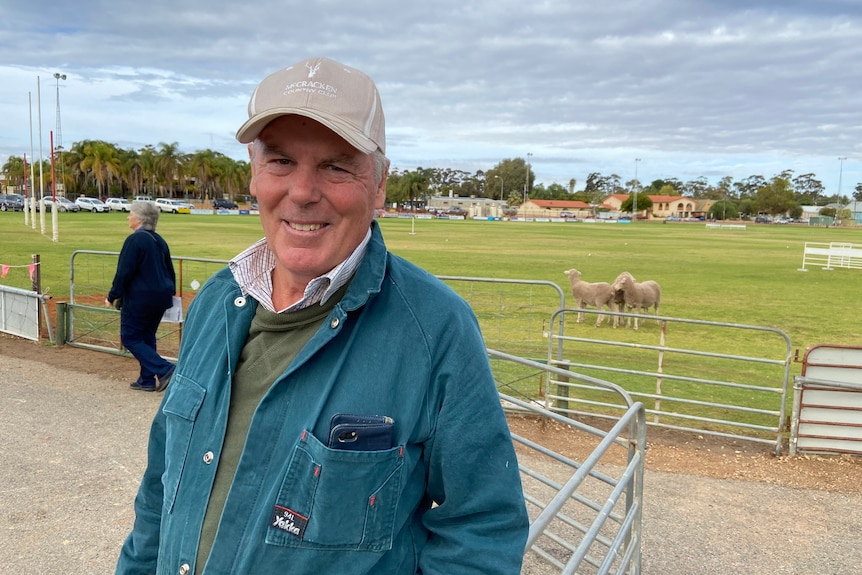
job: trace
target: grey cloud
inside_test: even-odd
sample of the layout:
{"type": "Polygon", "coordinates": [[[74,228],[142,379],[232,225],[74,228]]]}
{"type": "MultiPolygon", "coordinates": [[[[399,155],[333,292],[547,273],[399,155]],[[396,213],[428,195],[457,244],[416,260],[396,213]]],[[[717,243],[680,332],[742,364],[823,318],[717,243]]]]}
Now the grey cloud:
{"type": "Polygon", "coordinates": [[[390,128],[390,149],[418,161],[429,138],[449,140],[458,157],[428,157],[425,166],[453,159],[471,166],[508,151],[543,148],[548,169],[561,158],[592,158],[592,150],[639,150],[645,154],[767,154],[830,158],[840,155],[862,155],[862,113],[857,105],[862,73],[862,9],[857,1],[734,1],[633,0],[592,3],[551,0],[531,4],[513,0],[443,1],[431,4],[371,0],[307,2],[266,1],[245,4],[220,0],[204,2],[86,1],[48,8],[44,1],[0,9],[0,60],[25,67],[74,70],[84,78],[123,76],[128,69],[135,88],[117,97],[130,102],[167,102],[174,98],[221,98],[243,102],[259,79],[277,67],[310,54],[325,54],[368,71],[380,84],[390,128]]]}

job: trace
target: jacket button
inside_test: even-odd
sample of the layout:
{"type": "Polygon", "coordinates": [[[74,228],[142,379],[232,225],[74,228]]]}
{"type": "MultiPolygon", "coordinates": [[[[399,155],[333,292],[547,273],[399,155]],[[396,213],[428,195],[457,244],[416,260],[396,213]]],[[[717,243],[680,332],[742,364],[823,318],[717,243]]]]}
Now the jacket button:
{"type": "Polygon", "coordinates": [[[185,563],[180,566],[179,570],[179,574],[182,575],[187,575],[190,571],[190,565],[186,563],[185,563]]]}
{"type": "Polygon", "coordinates": [[[236,307],[243,307],[246,303],[246,298],[241,296],[236,298],[235,297],[234,304],[236,307]]]}
{"type": "Polygon", "coordinates": [[[211,464],[212,463],[214,459],[214,455],[212,451],[209,451],[205,453],[203,457],[203,461],[207,464],[211,464]]]}
{"type": "Polygon", "coordinates": [[[339,323],[340,323],[338,318],[333,318],[331,321],[331,328],[334,329],[338,327],[339,323]]]}

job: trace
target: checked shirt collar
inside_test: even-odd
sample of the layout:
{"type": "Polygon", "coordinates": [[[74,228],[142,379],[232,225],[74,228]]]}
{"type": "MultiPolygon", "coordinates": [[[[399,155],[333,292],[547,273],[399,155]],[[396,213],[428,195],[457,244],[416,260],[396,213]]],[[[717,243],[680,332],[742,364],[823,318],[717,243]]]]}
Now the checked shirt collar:
{"type": "Polygon", "coordinates": [[[276,258],[263,238],[233,258],[228,265],[243,294],[254,298],[269,311],[275,313],[293,312],[317,304],[323,305],[335,292],[349,281],[360,264],[371,236],[370,228],[364,239],[346,259],[330,271],[310,281],[305,289],[303,298],[285,309],[275,310],[272,301],[272,273],[276,265],[276,258]]]}

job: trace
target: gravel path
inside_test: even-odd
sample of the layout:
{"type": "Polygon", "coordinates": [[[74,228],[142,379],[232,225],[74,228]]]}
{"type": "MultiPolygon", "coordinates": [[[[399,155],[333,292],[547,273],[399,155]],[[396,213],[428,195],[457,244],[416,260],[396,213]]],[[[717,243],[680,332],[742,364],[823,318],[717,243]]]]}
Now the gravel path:
{"type": "MultiPolygon", "coordinates": [[[[145,444],[149,423],[162,395],[135,392],[119,381],[0,354],[0,574],[101,574],[113,572],[117,552],[133,521],[132,502],[145,462],[145,444]]],[[[862,572],[862,494],[784,487],[771,484],[647,470],[645,485],[643,571],[645,575],[741,574],[752,575],[782,574],[847,575],[862,572]]]]}

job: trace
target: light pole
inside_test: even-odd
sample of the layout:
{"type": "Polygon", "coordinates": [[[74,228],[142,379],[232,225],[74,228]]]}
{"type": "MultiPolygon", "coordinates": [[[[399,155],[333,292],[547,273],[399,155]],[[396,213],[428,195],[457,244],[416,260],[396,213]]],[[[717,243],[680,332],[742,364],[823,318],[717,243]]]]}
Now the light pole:
{"type": "MultiPolygon", "coordinates": [[[[62,142],[61,120],[59,90],[59,80],[66,80],[66,74],[54,73],[53,76],[56,82],[56,139],[55,141],[56,145],[55,149],[60,169],[61,192],[65,197],[65,186],[64,171],[62,162],[60,160],[60,155],[63,149],[62,142]]],[[[57,209],[55,205],[53,209],[57,209]]]]}
{"type": "Polygon", "coordinates": [[[500,199],[502,202],[504,198],[503,193],[503,188],[504,184],[503,179],[499,176],[494,176],[495,178],[500,180],[501,186],[501,190],[500,199]]]}
{"type": "MultiPolygon", "coordinates": [[[[57,201],[57,170],[55,170],[56,164],[60,164],[59,174],[62,184],[60,190],[65,197],[64,172],[60,156],[62,148],[61,125],[59,91],[59,80],[66,80],[66,74],[54,73],[56,88],[56,139],[55,141],[52,133],[51,152],[51,163],[52,171],[51,175],[52,187],[52,238],[54,242],[59,241],[59,205],[57,201]]],[[[44,201],[42,205],[44,208],[44,201]]]]}
{"type": "Polygon", "coordinates": [[[838,208],[836,211],[836,215],[835,220],[837,226],[838,224],[838,218],[840,213],[842,200],[841,199],[842,176],[843,174],[843,163],[848,157],[838,157],[839,163],[839,176],[838,189],[837,200],[838,208]]]}
{"type": "Polygon", "coordinates": [[[526,171],[524,191],[524,204],[526,204],[528,194],[530,169],[530,159],[533,154],[529,152],[525,155],[527,155],[526,171]]]}
{"type": "Polygon", "coordinates": [[[635,223],[637,218],[637,194],[639,186],[638,177],[638,165],[640,161],[641,163],[641,158],[635,158],[635,171],[633,201],[633,209],[632,207],[633,214],[632,223],[635,223]]]}

